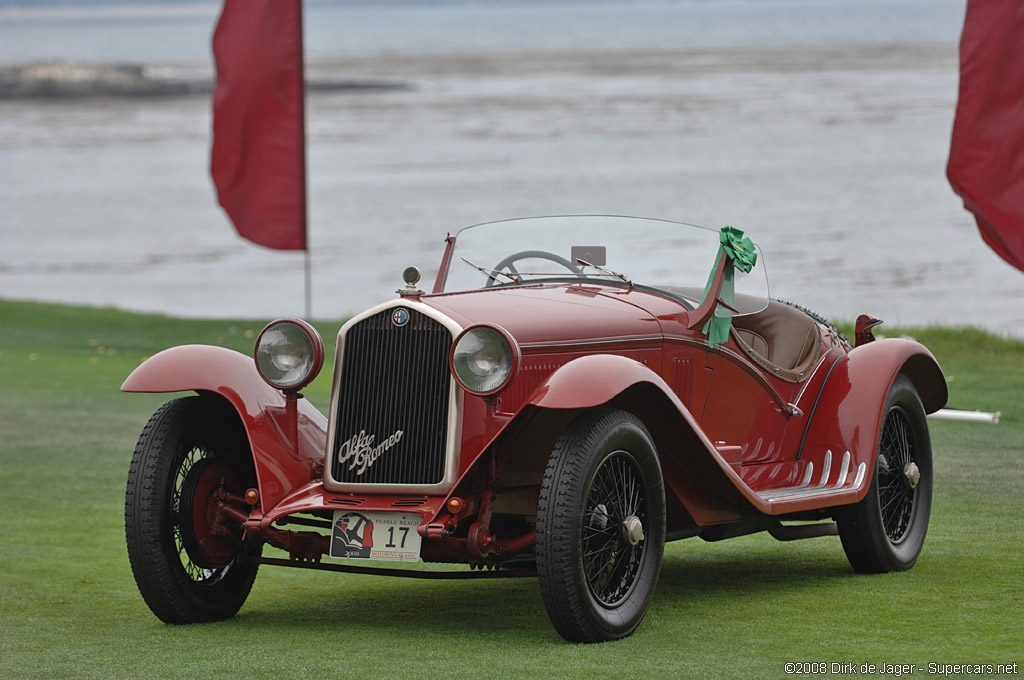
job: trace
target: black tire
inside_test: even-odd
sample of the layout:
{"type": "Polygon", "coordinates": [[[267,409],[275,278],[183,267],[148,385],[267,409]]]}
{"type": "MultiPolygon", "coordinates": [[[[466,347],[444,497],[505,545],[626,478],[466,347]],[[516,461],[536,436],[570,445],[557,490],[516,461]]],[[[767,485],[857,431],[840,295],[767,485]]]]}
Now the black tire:
{"type": "Polygon", "coordinates": [[[128,554],[133,573],[143,599],[158,618],[167,623],[181,624],[217,621],[232,617],[244,603],[255,579],[258,565],[245,561],[245,555],[259,555],[260,548],[243,545],[241,527],[236,527],[225,537],[206,532],[204,517],[196,517],[195,508],[206,503],[212,485],[221,486],[237,496],[257,485],[247,438],[235,410],[219,397],[189,397],[168,402],[154,414],[142,432],[131,463],[126,490],[125,521],[128,554]]]}
{"type": "Polygon", "coordinates": [[[541,485],[538,510],[536,554],[540,589],[551,622],[565,639],[576,642],[604,642],[629,636],[645,616],[657,582],[664,547],[665,525],[665,496],[660,464],[650,434],[636,417],[620,410],[598,409],[578,416],[560,437],[552,451],[541,485]],[[638,538],[637,521],[644,536],[638,538]]]}
{"type": "Polygon", "coordinates": [[[879,573],[908,570],[915,564],[921,552],[927,531],[932,495],[933,474],[932,453],[926,415],[916,388],[906,376],[900,375],[896,379],[886,402],[874,473],[867,495],[855,505],[840,509],[836,516],[843,548],[853,569],[860,573],[879,573]],[[915,474],[920,478],[914,483],[915,474]]]}

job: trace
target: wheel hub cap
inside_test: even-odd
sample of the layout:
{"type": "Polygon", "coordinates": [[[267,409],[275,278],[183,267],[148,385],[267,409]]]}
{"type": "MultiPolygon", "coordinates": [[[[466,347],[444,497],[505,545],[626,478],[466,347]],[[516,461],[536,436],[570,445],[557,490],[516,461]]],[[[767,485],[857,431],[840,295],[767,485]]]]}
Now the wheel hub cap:
{"type": "Polygon", "coordinates": [[[916,487],[920,481],[921,473],[915,462],[909,462],[905,467],[903,473],[908,488],[912,489],[916,487]]]}
{"type": "Polygon", "coordinates": [[[641,520],[636,515],[632,515],[623,520],[623,526],[626,539],[630,545],[637,545],[640,541],[644,540],[643,526],[641,520]]]}

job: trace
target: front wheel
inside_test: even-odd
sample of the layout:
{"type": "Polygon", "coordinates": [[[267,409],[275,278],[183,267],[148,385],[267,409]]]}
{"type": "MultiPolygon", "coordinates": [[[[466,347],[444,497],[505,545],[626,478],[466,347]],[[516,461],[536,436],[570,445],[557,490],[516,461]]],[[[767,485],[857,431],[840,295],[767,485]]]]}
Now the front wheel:
{"type": "Polygon", "coordinates": [[[581,414],[563,433],[553,449],[542,481],[538,509],[536,554],[540,588],[548,615],[558,632],[570,642],[599,642],[620,639],[632,633],[643,619],[652,598],[664,548],[665,524],[665,497],[660,465],[650,434],[637,418],[621,410],[604,409],[581,414]]]}
{"type": "Polygon", "coordinates": [[[899,375],[894,383],[886,403],[873,478],[866,496],[855,505],[841,509],[836,515],[842,545],[852,567],[859,573],[878,573],[907,570],[915,564],[922,549],[929,520],[933,479],[932,454],[926,415],[919,396],[913,384],[907,377],[899,375]]]}
{"type": "Polygon", "coordinates": [[[260,550],[243,544],[241,526],[216,522],[215,502],[226,493],[237,499],[257,483],[246,436],[235,410],[217,397],[189,397],[168,402],[153,415],[139,439],[130,468],[126,492],[125,521],[128,554],[133,574],[144,600],[156,616],[166,623],[184,624],[222,620],[233,616],[245,601],[255,578],[258,564],[245,562],[245,554],[257,555],[260,550]]]}

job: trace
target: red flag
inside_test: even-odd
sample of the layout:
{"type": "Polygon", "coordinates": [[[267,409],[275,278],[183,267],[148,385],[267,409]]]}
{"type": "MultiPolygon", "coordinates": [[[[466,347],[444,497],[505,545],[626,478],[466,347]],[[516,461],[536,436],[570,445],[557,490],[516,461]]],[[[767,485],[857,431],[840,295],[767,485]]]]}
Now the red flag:
{"type": "Polygon", "coordinates": [[[1018,269],[1024,270],[1024,4],[1018,0],[968,0],[964,27],[960,45],[960,87],[947,174],[952,187],[963,199],[965,207],[974,214],[983,239],[1000,256],[1018,269]]]}
{"type": "Polygon", "coordinates": [[[216,84],[213,97],[213,142],[211,156],[211,173],[220,202],[241,236],[271,249],[306,250],[306,200],[302,12],[301,0],[226,0],[212,40],[216,68],[216,84]]]}

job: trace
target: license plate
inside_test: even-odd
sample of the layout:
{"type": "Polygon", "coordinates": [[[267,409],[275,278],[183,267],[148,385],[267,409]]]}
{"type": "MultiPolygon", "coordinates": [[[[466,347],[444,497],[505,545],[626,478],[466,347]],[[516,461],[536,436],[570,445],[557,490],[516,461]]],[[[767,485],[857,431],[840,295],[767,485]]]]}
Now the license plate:
{"type": "Polygon", "coordinates": [[[420,553],[421,538],[417,530],[422,518],[419,514],[394,512],[359,512],[348,510],[336,510],[333,515],[330,557],[396,561],[418,561],[420,553]]]}

